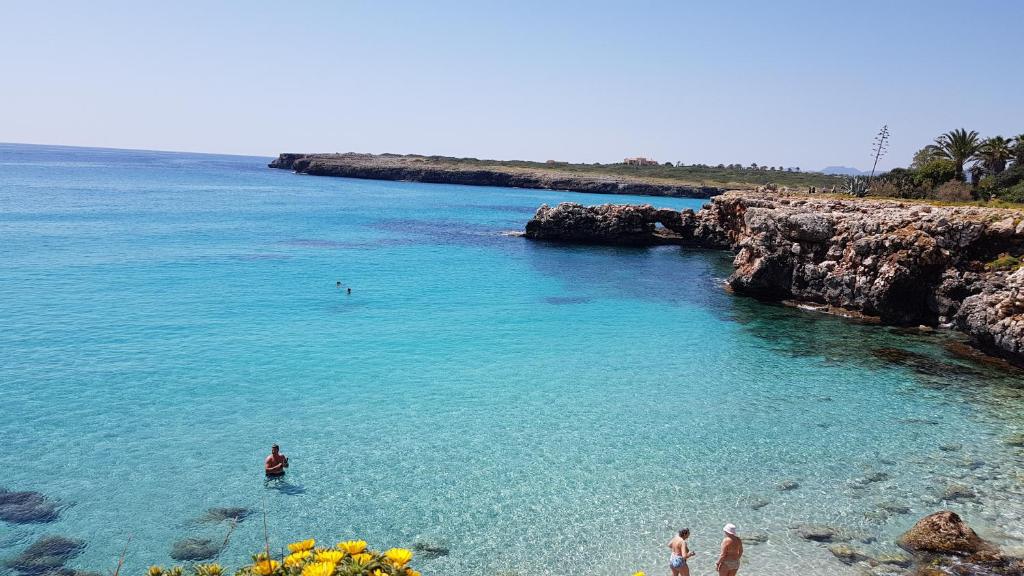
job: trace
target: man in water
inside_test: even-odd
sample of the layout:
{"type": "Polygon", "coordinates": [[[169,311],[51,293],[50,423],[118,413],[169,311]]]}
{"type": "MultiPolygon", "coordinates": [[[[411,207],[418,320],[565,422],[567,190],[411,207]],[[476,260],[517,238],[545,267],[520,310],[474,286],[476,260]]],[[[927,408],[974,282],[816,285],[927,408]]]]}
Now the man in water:
{"type": "Polygon", "coordinates": [[[672,538],[668,544],[670,551],[670,560],[669,564],[673,576],[689,576],[689,568],[687,564],[687,560],[696,554],[689,550],[686,541],[691,533],[687,527],[678,532],[678,534],[672,538]]]}
{"type": "Polygon", "coordinates": [[[742,540],[736,535],[736,525],[729,523],[724,526],[723,530],[724,534],[724,538],[722,542],[720,555],[716,565],[719,576],[735,576],[740,566],[740,560],[743,554],[743,547],[742,540]]]}
{"type": "Polygon", "coordinates": [[[265,474],[269,477],[279,477],[285,475],[285,470],[288,466],[288,460],[286,456],[280,453],[279,445],[274,444],[271,450],[271,454],[265,459],[265,474]]]}

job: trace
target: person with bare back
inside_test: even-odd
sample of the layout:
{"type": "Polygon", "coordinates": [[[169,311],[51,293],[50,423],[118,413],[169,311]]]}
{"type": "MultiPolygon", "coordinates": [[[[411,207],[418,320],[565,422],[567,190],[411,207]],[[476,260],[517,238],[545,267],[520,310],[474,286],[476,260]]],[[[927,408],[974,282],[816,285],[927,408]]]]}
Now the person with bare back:
{"type": "Polygon", "coordinates": [[[721,547],[721,552],[716,564],[716,568],[718,572],[719,576],[735,576],[740,566],[740,561],[743,554],[743,546],[742,541],[737,535],[737,530],[734,524],[729,523],[723,528],[724,536],[721,547]]]}
{"type": "Polygon", "coordinates": [[[669,565],[672,572],[672,576],[690,576],[689,568],[687,564],[687,560],[696,554],[689,550],[687,542],[690,532],[689,528],[684,528],[678,532],[678,534],[672,538],[668,544],[670,551],[670,560],[669,565]]]}

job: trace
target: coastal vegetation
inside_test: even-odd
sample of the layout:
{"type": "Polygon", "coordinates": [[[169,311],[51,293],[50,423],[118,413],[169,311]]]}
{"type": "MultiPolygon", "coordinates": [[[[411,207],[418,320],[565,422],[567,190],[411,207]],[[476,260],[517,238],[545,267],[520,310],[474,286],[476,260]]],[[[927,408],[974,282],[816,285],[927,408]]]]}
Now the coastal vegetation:
{"type": "MultiPolygon", "coordinates": [[[[271,556],[268,549],[253,556],[252,563],[237,570],[234,576],[420,576],[420,572],[408,566],[414,554],[408,549],[394,548],[381,552],[369,549],[366,540],[352,540],[340,542],[335,547],[317,547],[314,538],[288,544],[288,554],[278,558],[271,556]]],[[[228,573],[219,563],[193,564],[187,569],[181,566],[166,568],[159,566],[150,566],[147,576],[208,576],[224,576],[228,573]]]]}
{"type": "Polygon", "coordinates": [[[933,142],[919,150],[908,167],[894,169],[869,181],[860,178],[867,186],[869,195],[913,199],[928,199],[948,202],[997,201],[1012,203],[1024,203],[1024,134],[1013,137],[995,136],[984,138],[976,131],[961,128],[941,134],[933,142]]]}
{"type": "Polygon", "coordinates": [[[779,186],[798,187],[825,187],[838,186],[843,182],[841,177],[814,172],[803,172],[798,167],[762,166],[755,162],[745,166],[738,163],[710,165],[706,164],[686,164],[682,162],[670,162],[646,164],[610,163],[574,163],[554,161],[538,162],[515,160],[506,161],[469,158],[455,158],[439,156],[426,156],[429,161],[476,168],[491,167],[550,170],[582,175],[611,176],[665,180],[694,185],[710,185],[744,189],[772,183],[779,186]]]}

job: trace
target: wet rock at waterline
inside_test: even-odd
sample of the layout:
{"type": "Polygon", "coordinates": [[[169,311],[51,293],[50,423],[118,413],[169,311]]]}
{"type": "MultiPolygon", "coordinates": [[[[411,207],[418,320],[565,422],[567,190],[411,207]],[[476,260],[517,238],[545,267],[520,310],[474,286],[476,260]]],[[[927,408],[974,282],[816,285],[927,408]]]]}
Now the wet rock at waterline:
{"type": "Polygon", "coordinates": [[[977,575],[1024,576],[1024,559],[1007,556],[995,546],[979,537],[955,512],[941,511],[921,519],[896,541],[899,546],[916,554],[918,564],[921,568],[918,573],[923,574],[923,568],[939,570],[938,574],[955,574],[969,576],[977,575]]]}

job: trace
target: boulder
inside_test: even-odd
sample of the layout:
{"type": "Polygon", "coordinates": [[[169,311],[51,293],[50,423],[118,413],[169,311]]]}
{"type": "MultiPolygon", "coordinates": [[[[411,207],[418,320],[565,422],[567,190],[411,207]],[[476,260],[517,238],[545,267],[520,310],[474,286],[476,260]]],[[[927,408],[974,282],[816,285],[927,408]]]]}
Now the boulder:
{"type": "Polygon", "coordinates": [[[897,544],[908,551],[954,555],[969,555],[985,550],[992,550],[993,546],[980,538],[956,513],[949,511],[940,511],[925,517],[920,520],[909,530],[899,537],[897,544]]]}

